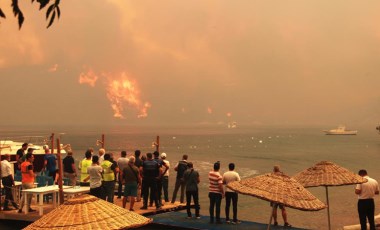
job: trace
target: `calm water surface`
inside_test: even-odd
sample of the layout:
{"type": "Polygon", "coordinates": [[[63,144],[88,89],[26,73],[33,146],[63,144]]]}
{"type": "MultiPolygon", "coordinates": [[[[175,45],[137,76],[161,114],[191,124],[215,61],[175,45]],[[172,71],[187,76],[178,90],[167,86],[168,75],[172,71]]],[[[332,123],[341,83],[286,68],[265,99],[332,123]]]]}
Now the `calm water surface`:
{"type": "MultiPolygon", "coordinates": [[[[208,215],[208,186],[207,175],[215,161],[221,161],[221,173],[228,171],[228,163],[234,162],[236,166],[236,171],[244,178],[271,172],[273,165],[278,164],[287,175],[291,176],[323,160],[331,161],[356,173],[360,168],[366,168],[372,178],[380,180],[380,171],[378,165],[380,158],[380,137],[372,127],[359,130],[359,134],[355,136],[326,136],[321,131],[327,127],[303,127],[289,128],[267,127],[239,127],[235,129],[219,128],[196,128],[126,129],[118,128],[89,131],[85,129],[79,130],[61,130],[66,133],[61,136],[62,143],[70,143],[74,151],[74,158],[78,161],[83,158],[85,149],[92,147],[97,151],[96,141],[104,133],[107,152],[114,152],[116,160],[121,150],[125,150],[131,155],[135,149],[139,149],[144,153],[155,151],[152,145],[158,134],[160,138],[160,152],[166,152],[172,167],[180,160],[183,154],[188,154],[196,169],[200,171],[201,181],[200,188],[201,215],[208,215]]],[[[345,225],[358,224],[356,205],[357,199],[354,193],[354,185],[347,186],[329,187],[331,222],[333,229],[338,229],[345,225]]],[[[271,209],[268,202],[257,198],[239,194],[238,219],[265,223],[269,221],[271,209]]],[[[316,212],[306,212],[288,208],[288,220],[294,226],[315,229],[327,229],[327,211],[323,210],[316,212]]],[[[326,201],[324,187],[316,187],[308,190],[322,201],[326,201]]],[[[170,196],[175,179],[175,172],[170,170],[170,196]]],[[[22,133],[26,135],[25,131],[14,132],[6,131],[8,136],[22,133]]],[[[224,203],[222,203],[222,217],[224,217],[224,203]]],[[[279,214],[279,223],[282,224],[282,220],[279,214]]],[[[377,198],[375,204],[379,207],[377,198]]]]}

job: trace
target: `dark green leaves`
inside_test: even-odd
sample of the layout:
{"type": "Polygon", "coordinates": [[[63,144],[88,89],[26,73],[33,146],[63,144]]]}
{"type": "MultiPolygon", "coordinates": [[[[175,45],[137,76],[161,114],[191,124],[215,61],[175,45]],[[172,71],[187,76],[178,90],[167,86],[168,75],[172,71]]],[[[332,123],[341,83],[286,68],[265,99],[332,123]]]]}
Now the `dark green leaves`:
{"type": "MultiPolygon", "coordinates": [[[[48,7],[46,14],[46,20],[48,21],[48,25],[47,28],[49,28],[53,23],[56,17],[59,19],[61,14],[59,6],[60,2],[60,0],[54,0],[54,3],[50,3],[52,4],[48,7]]],[[[25,18],[18,4],[18,0],[12,0],[12,4],[11,5],[14,16],[18,18],[19,29],[21,29],[23,23],[25,18]]],[[[49,5],[50,2],[53,2],[53,0],[31,0],[32,5],[35,1],[40,4],[39,9],[40,10],[44,9],[45,7],[49,5]]],[[[0,17],[2,18],[6,18],[6,16],[0,7],[0,17]]]]}
{"type": "Polygon", "coordinates": [[[6,17],[2,10],[0,8],[0,17],[5,18],[6,18],[6,17]]]}
{"type": "MultiPolygon", "coordinates": [[[[60,10],[59,6],[60,0],[55,0],[55,3],[49,6],[47,11],[46,14],[46,20],[48,20],[50,16],[50,18],[49,23],[47,27],[48,28],[52,25],[57,14],[57,18],[59,19],[60,15],[60,10]]],[[[46,2],[49,3],[49,0],[39,0],[37,1],[42,2],[48,1],[46,2]]],[[[44,8],[46,5],[45,3],[44,8]]],[[[42,3],[41,4],[42,7],[42,3]]]]}
{"type": "Polygon", "coordinates": [[[12,4],[11,5],[13,10],[14,16],[18,18],[19,29],[21,29],[21,27],[24,21],[24,17],[23,14],[18,5],[18,0],[12,0],[12,4]]]}
{"type": "Polygon", "coordinates": [[[39,7],[40,10],[44,8],[50,1],[51,0],[38,0],[36,1],[40,3],[40,9],[39,7]]]}

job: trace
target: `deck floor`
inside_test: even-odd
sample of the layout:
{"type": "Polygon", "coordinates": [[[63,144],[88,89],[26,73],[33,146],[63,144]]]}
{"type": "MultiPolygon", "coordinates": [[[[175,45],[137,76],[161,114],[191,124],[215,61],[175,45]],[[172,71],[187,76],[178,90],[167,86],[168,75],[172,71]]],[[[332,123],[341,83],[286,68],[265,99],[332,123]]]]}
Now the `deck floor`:
{"type": "MultiPolygon", "coordinates": [[[[173,204],[169,202],[167,203],[163,202],[163,206],[160,210],[156,210],[156,208],[154,205],[146,210],[141,210],[142,202],[135,202],[134,207],[135,212],[141,215],[149,216],[161,213],[176,211],[185,210],[187,206],[183,203],[176,202],[173,204]]],[[[38,207],[39,207],[36,203],[36,199],[33,198],[31,208],[37,210],[36,212],[32,212],[27,214],[23,213],[19,213],[15,209],[8,211],[0,211],[0,220],[3,219],[13,220],[28,221],[32,222],[35,221],[41,217],[38,213],[38,207]]],[[[51,199],[49,204],[45,202],[43,206],[43,211],[45,215],[54,209],[51,199]]],[[[115,195],[114,200],[114,204],[122,207],[122,198],[118,199],[115,195]]],[[[129,209],[129,202],[126,203],[126,208],[129,209]]],[[[11,205],[10,208],[14,208],[11,205]]]]}

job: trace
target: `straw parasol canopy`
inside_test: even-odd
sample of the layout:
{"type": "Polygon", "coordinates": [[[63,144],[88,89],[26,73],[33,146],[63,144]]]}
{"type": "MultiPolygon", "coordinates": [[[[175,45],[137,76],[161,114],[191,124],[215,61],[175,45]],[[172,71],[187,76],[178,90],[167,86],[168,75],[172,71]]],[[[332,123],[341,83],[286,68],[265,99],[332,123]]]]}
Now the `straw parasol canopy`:
{"type": "Polygon", "coordinates": [[[329,203],[328,190],[328,186],[339,186],[357,184],[364,183],[368,180],[346,169],[331,162],[327,161],[321,161],[315,165],[295,175],[293,178],[305,187],[312,187],[325,186],[326,192],[326,198],[328,209],[327,207],[328,217],[328,221],[329,229],[331,229],[330,218],[329,203]]]}
{"type": "Polygon", "coordinates": [[[327,161],[321,161],[315,165],[293,176],[293,178],[305,187],[331,186],[339,186],[356,184],[368,182],[366,181],[368,180],[346,169],[331,162],[327,161]]]}
{"type": "Polygon", "coordinates": [[[147,218],[136,213],[132,212],[93,196],[89,195],[83,195],[69,200],[41,218],[23,229],[28,230],[47,229],[51,230],[74,229],[78,230],[99,229],[105,230],[112,229],[126,229],[139,227],[150,223],[152,219],[147,218]]]}
{"type": "Polygon", "coordinates": [[[322,209],[326,207],[324,203],[319,200],[296,181],[288,176],[282,173],[269,173],[271,174],[266,174],[233,182],[228,184],[227,187],[237,192],[242,194],[254,196],[258,198],[279,204],[281,204],[288,207],[305,211],[317,211],[322,209]]]}
{"type": "MultiPolygon", "coordinates": [[[[317,211],[326,207],[326,205],[315,197],[300,184],[296,181],[288,176],[280,172],[277,172],[258,176],[229,183],[227,187],[239,193],[252,196],[275,203],[283,205],[288,207],[305,211],[317,211]]],[[[270,217],[267,229],[270,229],[270,225],[272,221],[272,211],[270,217]]],[[[273,204],[273,209],[276,207],[273,204]]]]}

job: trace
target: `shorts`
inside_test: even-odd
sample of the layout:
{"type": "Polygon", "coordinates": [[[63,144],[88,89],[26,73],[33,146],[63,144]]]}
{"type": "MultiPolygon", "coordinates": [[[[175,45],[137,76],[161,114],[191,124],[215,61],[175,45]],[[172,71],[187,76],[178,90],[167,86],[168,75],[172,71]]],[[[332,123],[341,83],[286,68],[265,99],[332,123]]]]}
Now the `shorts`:
{"type": "Polygon", "coordinates": [[[124,191],[124,196],[126,197],[130,196],[135,197],[137,197],[137,193],[138,187],[137,182],[133,182],[125,184],[124,191]]]}
{"type": "Polygon", "coordinates": [[[281,209],[282,211],[284,208],[284,206],[283,205],[271,202],[270,201],[270,205],[272,208],[274,203],[275,204],[275,208],[277,208],[277,207],[281,209]]]}

